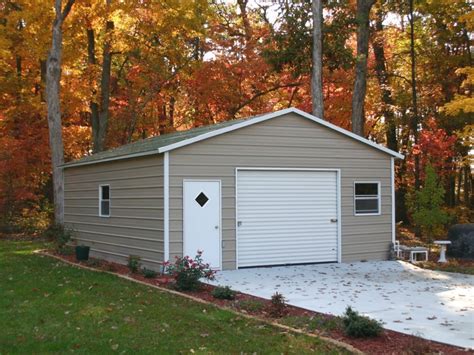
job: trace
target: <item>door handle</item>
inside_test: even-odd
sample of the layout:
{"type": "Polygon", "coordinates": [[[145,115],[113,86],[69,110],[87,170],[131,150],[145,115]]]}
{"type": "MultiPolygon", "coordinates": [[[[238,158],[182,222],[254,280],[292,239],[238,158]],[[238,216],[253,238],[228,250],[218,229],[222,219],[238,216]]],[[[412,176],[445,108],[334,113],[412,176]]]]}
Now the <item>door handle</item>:
{"type": "Polygon", "coordinates": [[[220,228],[219,227],[217,224],[215,227],[216,230],[220,228]]]}
{"type": "Polygon", "coordinates": [[[238,221],[237,224],[238,228],[239,227],[242,225],[242,221],[238,221]]]}
{"type": "Polygon", "coordinates": [[[331,223],[335,223],[339,220],[337,218],[333,218],[331,219],[330,220],[331,223]]]}

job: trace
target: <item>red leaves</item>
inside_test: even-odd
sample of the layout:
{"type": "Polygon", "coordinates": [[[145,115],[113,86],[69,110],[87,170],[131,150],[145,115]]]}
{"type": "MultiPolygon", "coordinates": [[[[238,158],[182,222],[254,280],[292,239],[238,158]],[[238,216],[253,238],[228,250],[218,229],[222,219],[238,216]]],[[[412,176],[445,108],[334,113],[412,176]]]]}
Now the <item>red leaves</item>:
{"type": "Polygon", "coordinates": [[[455,146],[457,139],[456,135],[450,135],[443,129],[438,127],[436,120],[432,118],[427,121],[425,126],[419,133],[419,143],[413,146],[411,154],[408,158],[408,165],[413,171],[414,167],[414,158],[417,154],[420,158],[420,167],[421,179],[424,179],[424,168],[428,162],[431,162],[437,173],[442,178],[450,174],[454,166],[455,146]]]}

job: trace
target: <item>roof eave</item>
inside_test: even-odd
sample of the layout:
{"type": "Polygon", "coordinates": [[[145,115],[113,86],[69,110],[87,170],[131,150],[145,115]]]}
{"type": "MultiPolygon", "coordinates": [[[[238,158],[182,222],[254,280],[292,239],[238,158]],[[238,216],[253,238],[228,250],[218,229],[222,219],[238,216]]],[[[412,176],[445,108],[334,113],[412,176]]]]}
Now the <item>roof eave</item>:
{"type": "Polygon", "coordinates": [[[151,155],[157,154],[161,154],[160,153],[157,149],[153,149],[155,150],[143,152],[113,157],[96,160],[80,162],[80,161],[76,162],[72,162],[61,165],[61,167],[66,168],[76,167],[80,166],[89,165],[106,162],[108,162],[133,158],[151,155]]]}

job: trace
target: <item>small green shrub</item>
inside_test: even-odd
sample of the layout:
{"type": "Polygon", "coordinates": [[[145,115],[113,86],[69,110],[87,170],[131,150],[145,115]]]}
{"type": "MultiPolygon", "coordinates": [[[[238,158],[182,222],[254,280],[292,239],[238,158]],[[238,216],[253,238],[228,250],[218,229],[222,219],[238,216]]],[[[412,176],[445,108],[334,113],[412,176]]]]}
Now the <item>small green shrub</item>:
{"type": "Polygon", "coordinates": [[[140,267],[140,262],[141,258],[138,256],[130,255],[128,259],[128,263],[127,265],[129,269],[132,273],[136,273],[139,271],[140,267]]]}
{"type": "Polygon", "coordinates": [[[142,272],[145,278],[155,278],[157,276],[157,272],[151,269],[145,268],[145,266],[142,270],[142,272]]]}
{"type": "Polygon", "coordinates": [[[90,267],[95,268],[99,268],[103,266],[103,261],[98,259],[90,258],[88,260],[84,261],[85,264],[90,267]]]}
{"type": "Polygon", "coordinates": [[[279,292],[275,292],[272,296],[271,299],[271,303],[270,307],[269,312],[273,317],[282,317],[284,314],[286,310],[287,305],[286,302],[287,301],[285,297],[281,294],[279,292]]]}
{"type": "Polygon", "coordinates": [[[256,312],[263,310],[265,306],[263,302],[256,300],[242,300],[244,301],[240,301],[238,305],[240,309],[244,310],[251,313],[256,312]]]}
{"type": "Polygon", "coordinates": [[[214,298],[231,300],[235,299],[236,292],[233,290],[228,286],[218,286],[213,289],[212,294],[214,298]]]}
{"type": "Polygon", "coordinates": [[[380,335],[383,329],[380,323],[377,321],[361,315],[356,311],[354,311],[351,307],[347,307],[342,319],[345,333],[349,336],[354,337],[360,338],[375,337],[380,335]]]}
{"type": "Polygon", "coordinates": [[[61,252],[71,240],[73,232],[69,229],[59,224],[53,224],[44,232],[44,236],[48,239],[53,241],[56,245],[56,249],[61,253],[61,252]]]}
{"type": "Polygon", "coordinates": [[[105,270],[111,272],[116,272],[117,270],[117,268],[115,264],[111,263],[104,263],[103,268],[105,270]]]}
{"type": "Polygon", "coordinates": [[[75,250],[74,247],[66,245],[62,247],[57,249],[58,253],[62,255],[73,255],[75,254],[75,250]]]}

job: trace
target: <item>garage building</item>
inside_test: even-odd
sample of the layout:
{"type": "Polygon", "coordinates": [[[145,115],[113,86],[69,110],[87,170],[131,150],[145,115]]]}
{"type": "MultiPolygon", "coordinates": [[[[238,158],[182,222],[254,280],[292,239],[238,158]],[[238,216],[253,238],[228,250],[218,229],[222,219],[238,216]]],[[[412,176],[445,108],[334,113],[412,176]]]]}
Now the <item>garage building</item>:
{"type": "Polygon", "coordinates": [[[395,239],[394,160],[402,155],[297,109],[291,108],[264,115],[153,137],[84,158],[64,165],[65,181],[65,221],[79,244],[90,245],[92,256],[125,263],[130,255],[138,255],[145,266],[159,270],[163,261],[182,255],[194,256],[199,248],[204,251],[203,258],[218,270],[257,266],[388,259],[391,242],[395,239]]]}

